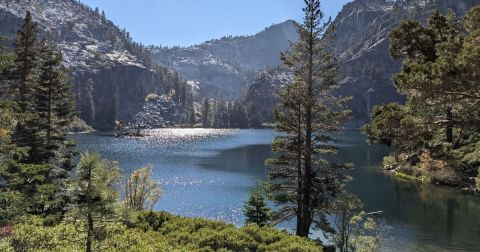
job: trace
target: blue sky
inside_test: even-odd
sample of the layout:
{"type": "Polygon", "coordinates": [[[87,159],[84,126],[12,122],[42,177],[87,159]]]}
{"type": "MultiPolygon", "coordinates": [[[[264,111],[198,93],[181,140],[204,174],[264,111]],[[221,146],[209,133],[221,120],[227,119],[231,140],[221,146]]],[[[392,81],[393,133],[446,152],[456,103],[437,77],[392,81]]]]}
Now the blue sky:
{"type": "MultiPolygon", "coordinates": [[[[147,44],[170,46],[176,45],[187,46],[200,43],[204,41],[229,35],[249,35],[254,34],[273,24],[279,23],[289,19],[300,21],[304,18],[301,10],[304,4],[303,0],[80,0],[93,8],[97,7],[105,12],[107,17],[122,28],[127,28],[134,40],[147,44]]],[[[351,0],[324,0],[321,7],[327,15],[335,17],[345,3],[351,0]]]]}

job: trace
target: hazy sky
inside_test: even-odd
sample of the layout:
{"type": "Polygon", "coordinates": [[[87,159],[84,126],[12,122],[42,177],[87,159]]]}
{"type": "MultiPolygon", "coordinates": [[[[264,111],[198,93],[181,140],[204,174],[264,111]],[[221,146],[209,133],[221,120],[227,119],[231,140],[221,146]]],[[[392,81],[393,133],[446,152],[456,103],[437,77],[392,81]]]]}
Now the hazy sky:
{"type": "MultiPolygon", "coordinates": [[[[302,10],[304,4],[303,0],[80,0],[92,7],[105,11],[107,17],[122,28],[126,28],[135,40],[147,44],[170,46],[177,45],[186,46],[196,44],[211,39],[229,35],[249,35],[254,34],[271,25],[290,19],[301,21],[303,17],[302,10]]],[[[351,0],[323,0],[322,8],[328,16],[335,17],[345,3],[351,0]]]]}

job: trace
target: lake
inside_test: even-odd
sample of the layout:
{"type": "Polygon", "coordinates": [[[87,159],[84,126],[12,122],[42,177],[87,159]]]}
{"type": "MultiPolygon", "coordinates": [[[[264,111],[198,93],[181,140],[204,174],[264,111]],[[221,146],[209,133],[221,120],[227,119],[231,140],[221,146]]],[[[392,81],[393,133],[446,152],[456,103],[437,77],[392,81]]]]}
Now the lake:
{"type": "MultiPolygon", "coordinates": [[[[161,181],[164,194],[155,208],[184,216],[199,217],[226,221],[241,226],[244,221],[242,209],[250,191],[260,182],[267,178],[267,170],[263,161],[271,156],[270,144],[275,134],[274,130],[196,129],[157,129],[148,132],[148,138],[115,138],[109,133],[98,132],[72,135],[78,141],[80,150],[98,151],[106,158],[118,161],[125,175],[134,169],[149,164],[153,165],[155,179],[161,181]]],[[[382,211],[389,228],[388,234],[390,238],[385,244],[384,251],[480,251],[480,197],[463,193],[458,190],[396,179],[379,169],[379,163],[390,150],[376,145],[367,145],[364,137],[357,131],[346,131],[340,137],[342,141],[337,159],[355,164],[355,169],[350,172],[354,180],[347,187],[363,201],[366,211],[382,211]]],[[[288,224],[281,226],[288,228],[288,224]]]]}

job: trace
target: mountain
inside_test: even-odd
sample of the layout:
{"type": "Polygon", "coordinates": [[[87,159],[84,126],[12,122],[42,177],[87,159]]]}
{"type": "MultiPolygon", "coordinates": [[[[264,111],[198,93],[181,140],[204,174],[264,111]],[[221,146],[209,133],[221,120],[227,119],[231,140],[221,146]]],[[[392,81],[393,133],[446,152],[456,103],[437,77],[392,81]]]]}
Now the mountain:
{"type": "Polygon", "coordinates": [[[126,30],[121,30],[97,10],[93,10],[80,2],[73,0],[9,0],[0,2],[0,36],[6,38],[5,45],[11,48],[16,32],[20,27],[27,11],[31,12],[34,20],[38,25],[41,37],[53,42],[64,55],[64,65],[71,69],[73,77],[73,90],[80,113],[85,120],[88,107],[87,94],[87,82],[93,82],[93,94],[95,109],[95,115],[87,122],[100,129],[110,129],[114,127],[116,121],[130,121],[142,107],[145,102],[145,97],[151,93],[166,94],[171,93],[172,89],[181,85],[186,85],[175,72],[159,65],[152,63],[148,50],[140,44],[133,42],[126,30]]]}
{"type": "Polygon", "coordinates": [[[201,96],[217,97],[222,95],[228,99],[234,99],[239,97],[253,80],[258,72],[281,64],[280,58],[280,54],[289,48],[289,41],[297,41],[298,37],[294,20],[291,20],[269,27],[252,36],[225,37],[205,42],[201,44],[189,47],[175,47],[171,48],[159,47],[154,47],[150,48],[155,61],[164,65],[175,69],[181,73],[187,79],[198,82],[200,87],[199,94],[201,96]]]}
{"type": "MultiPolygon", "coordinates": [[[[354,117],[354,126],[359,126],[368,120],[373,105],[394,102],[402,102],[403,98],[396,91],[391,80],[393,73],[400,71],[400,62],[391,59],[388,48],[389,44],[388,37],[389,33],[399,25],[402,20],[409,18],[416,19],[424,23],[433,9],[438,9],[443,12],[452,9],[457,15],[461,16],[472,7],[480,4],[480,0],[438,0],[435,6],[429,1],[423,0],[402,2],[391,0],[355,0],[345,5],[333,22],[337,38],[333,46],[338,62],[340,70],[339,80],[342,85],[338,91],[338,95],[353,96],[350,104],[354,117]]],[[[261,82],[255,82],[247,93],[247,99],[257,107],[262,105],[264,99],[271,99],[275,96],[273,89],[269,93],[266,89],[278,86],[272,84],[273,80],[261,82]],[[258,99],[250,95],[259,92],[263,94],[258,99]]],[[[262,108],[268,110],[273,108],[262,108]]]]}

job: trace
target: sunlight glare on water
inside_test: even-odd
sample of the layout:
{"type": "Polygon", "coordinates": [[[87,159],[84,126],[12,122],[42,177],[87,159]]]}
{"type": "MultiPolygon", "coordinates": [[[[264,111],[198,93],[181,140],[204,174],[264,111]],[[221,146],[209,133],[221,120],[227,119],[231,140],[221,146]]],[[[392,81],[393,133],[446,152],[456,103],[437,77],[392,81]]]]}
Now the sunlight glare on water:
{"type": "Polygon", "coordinates": [[[166,129],[154,129],[142,131],[145,135],[147,140],[160,140],[163,142],[170,143],[189,142],[193,142],[210,138],[214,138],[224,136],[236,134],[239,130],[237,129],[217,129],[195,128],[186,128],[188,129],[180,128],[170,128],[166,129]]]}
{"type": "MultiPolygon", "coordinates": [[[[272,130],[176,129],[157,129],[144,132],[148,136],[141,138],[116,138],[111,135],[99,132],[72,136],[79,142],[79,149],[100,152],[104,158],[118,161],[124,173],[128,174],[133,170],[151,163],[153,167],[153,177],[161,182],[164,193],[155,208],[184,216],[223,220],[240,226],[244,224],[243,205],[250,191],[261,181],[267,179],[267,169],[264,164],[265,160],[271,156],[271,143],[276,133],[272,130]]],[[[397,251],[396,248],[405,248],[401,251],[477,251],[480,244],[478,240],[480,221],[480,199],[474,195],[466,195],[452,189],[398,180],[380,171],[378,165],[389,150],[379,146],[365,144],[365,137],[358,132],[346,132],[338,137],[342,140],[338,154],[334,160],[355,163],[355,169],[349,172],[354,180],[346,186],[361,199],[367,211],[383,211],[383,215],[391,228],[389,232],[394,239],[385,244],[385,251],[397,251]]],[[[294,225],[289,221],[279,227],[288,229],[294,225]]]]}

